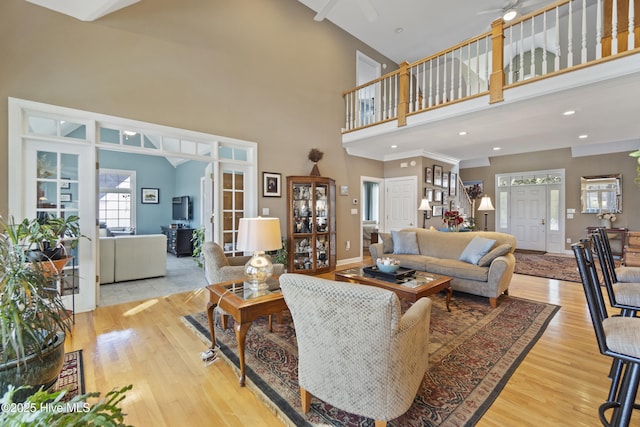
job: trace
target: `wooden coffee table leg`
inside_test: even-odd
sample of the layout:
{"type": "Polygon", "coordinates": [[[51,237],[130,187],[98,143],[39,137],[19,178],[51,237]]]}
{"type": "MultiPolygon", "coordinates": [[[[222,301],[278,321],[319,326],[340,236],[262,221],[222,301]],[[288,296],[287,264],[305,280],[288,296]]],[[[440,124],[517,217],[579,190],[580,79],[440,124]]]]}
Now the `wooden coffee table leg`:
{"type": "Polygon", "coordinates": [[[216,305],[211,302],[207,302],[207,315],[211,338],[211,349],[215,348],[216,344],[215,338],[214,323],[214,310],[216,306],[216,305]]]}
{"type": "Polygon", "coordinates": [[[238,344],[238,350],[240,369],[240,375],[239,382],[240,386],[245,386],[245,342],[247,333],[251,325],[251,322],[244,323],[240,324],[236,322],[234,327],[238,344]]]}
{"type": "Polygon", "coordinates": [[[449,306],[452,296],[452,289],[450,285],[446,290],[447,295],[446,300],[446,305],[448,312],[451,312],[450,305],[449,306]]]}

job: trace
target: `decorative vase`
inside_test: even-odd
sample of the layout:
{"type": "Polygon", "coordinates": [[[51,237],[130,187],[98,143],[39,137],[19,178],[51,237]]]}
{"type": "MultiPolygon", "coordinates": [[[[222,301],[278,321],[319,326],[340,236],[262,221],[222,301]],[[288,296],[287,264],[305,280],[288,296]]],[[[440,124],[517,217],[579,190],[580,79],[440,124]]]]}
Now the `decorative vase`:
{"type": "Polygon", "coordinates": [[[613,228],[612,227],[612,225],[611,220],[607,219],[602,219],[601,221],[601,225],[607,229],[613,228]]]}
{"type": "Polygon", "coordinates": [[[321,176],[319,169],[317,165],[317,162],[314,162],[314,165],[311,171],[310,176],[321,176]]]}

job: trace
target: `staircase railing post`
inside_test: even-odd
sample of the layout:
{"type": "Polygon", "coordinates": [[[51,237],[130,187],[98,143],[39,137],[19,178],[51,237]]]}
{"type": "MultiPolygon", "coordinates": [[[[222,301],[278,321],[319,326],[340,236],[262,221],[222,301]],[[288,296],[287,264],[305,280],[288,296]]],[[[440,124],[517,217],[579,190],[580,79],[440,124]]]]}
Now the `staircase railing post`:
{"type": "Polygon", "coordinates": [[[489,98],[490,103],[500,102],[504,100],[503,95],[505,77],[504,76],[504,39],[503,22],[501,18],[493,22],[491,26],[492,28],[492,72],[490,77],[489,98]]]}
{"type": "Polygon", "coordinates": [[[409,64],[406,60],[400,64],[399,71],[399,86],[398,109],[397,119],[398,127],[405,126],[407,114],[409,110],[409,64]]]}

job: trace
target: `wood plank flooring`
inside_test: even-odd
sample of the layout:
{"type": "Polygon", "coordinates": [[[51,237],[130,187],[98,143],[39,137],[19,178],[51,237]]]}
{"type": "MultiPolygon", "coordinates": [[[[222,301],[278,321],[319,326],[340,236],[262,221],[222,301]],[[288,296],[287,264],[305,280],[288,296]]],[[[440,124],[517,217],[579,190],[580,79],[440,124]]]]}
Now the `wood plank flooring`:
{"type": "MultiPolygon", "coordinates": [[[[66,342],[67,351],[83,348],[86,390],[105,392],[130,383],[134,386],[124,402],[127,423],[137,426],[186,426],[197,425],[220,426],[282,426],[282,422],[247,388],[240,388],[234,372],[221,360],[205,368],[199,354],[207,348],[180,320],[180,316],[204,310],[208,297],[204,289],[147,300],[99,308],[92,313],[77,314],[72,336],[66,342]]],[[[519,275],[515,275],[510,286],[510,295],[556,304],[562,306],[537,344],[533,347],[502,392],[477,425],[486,426],[528,425],[532,426],[547,425],[598,426],[597,409],[606,397],[609,385],[607,375],[611,360],[599,354],[582,290],[581,284],[519,275]]],[[[640,412],[632,420],[640,425],[640,412]]]]}

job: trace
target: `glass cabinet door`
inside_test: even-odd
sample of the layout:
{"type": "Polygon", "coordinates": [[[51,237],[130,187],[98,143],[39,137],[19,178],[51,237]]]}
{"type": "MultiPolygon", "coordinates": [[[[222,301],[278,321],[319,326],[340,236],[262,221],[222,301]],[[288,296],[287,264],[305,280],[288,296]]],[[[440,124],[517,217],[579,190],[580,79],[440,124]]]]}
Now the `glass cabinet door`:
{"type": "Polygon", "coordinates": [[[293,224],[293,232],[294,236],[293,243],[293,270],[311,270],[315,268],[314,261],[314,247],[312,237],[314,225],[313,213],[314,199],[314,188],[312,183],[303,183],[301,184],[293,184],[292,188],[293,194],[292,200],[293,224]]]}

